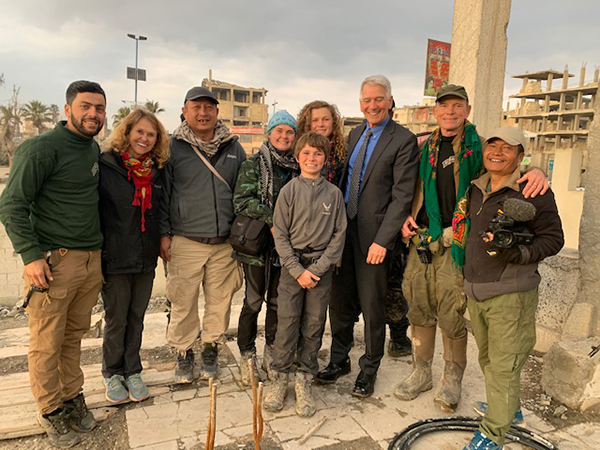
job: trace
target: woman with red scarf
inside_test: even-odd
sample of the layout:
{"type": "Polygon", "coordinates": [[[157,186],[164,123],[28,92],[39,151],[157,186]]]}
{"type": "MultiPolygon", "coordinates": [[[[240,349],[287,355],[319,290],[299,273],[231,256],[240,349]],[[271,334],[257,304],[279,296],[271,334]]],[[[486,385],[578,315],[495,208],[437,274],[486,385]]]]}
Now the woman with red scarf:
{"type": "Polygon", "coordinates": [[[151,294],[160,247],[160,236],[158,228],[158,211],[162,196],[161,169],[169,157],[169,143],[165,130],[154,114],[142,109],[135,109],[118,124],[104,145],[99,161],[100,170],[99,201],[101,225],[104,238],[102,261],[105,284],[102,291],[105,314],[102,372],[106,389],[106,399],[112,403],[121,403],[128,400],[141,401],[148,398],[148,390],[140,375],[142,370],[140,354],[144,316],[151,294]]]}

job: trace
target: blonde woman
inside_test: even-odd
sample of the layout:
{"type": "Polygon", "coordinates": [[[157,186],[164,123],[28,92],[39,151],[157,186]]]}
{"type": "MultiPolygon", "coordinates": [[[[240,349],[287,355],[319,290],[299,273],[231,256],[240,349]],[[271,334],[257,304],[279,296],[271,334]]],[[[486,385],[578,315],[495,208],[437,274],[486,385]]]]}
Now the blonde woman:
{"type": "Polygon", "coordinates": [[[120,122],[104,145],[100,160],[99,209],[104,242],[102,252],[102,262],[105,284],[102,291],[105,313],[102,371],[106,388],[106,399],[112,403],[121,403],[128,400],[141,401],[148,398],[148,389],[141,377],[142,368],[140,354],[144,316],[151,294],[160,247],[158,212],[162,196],[161,169],[169,157],[168,139],[164,128],[155,115],[143,109],[136,109],[120,122]]]}

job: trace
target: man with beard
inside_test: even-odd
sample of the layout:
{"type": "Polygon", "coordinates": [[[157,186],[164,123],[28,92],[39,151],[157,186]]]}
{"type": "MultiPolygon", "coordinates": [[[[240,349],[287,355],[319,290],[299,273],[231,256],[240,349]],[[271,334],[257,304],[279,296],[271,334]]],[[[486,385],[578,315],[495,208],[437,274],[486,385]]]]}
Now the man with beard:
{"type": "Polygon", "coordinates": [[[161,205],[160,228],[161,236],[161,258],[169,262],[166,291],[171,305],[171,314],[167,334],[168,343],[179,352],[174,377],[176,383],[192,383],[194,376],[194,354],[192,349],[200,330],[198,307],[199,288],[202,284],[205,302],[202,330],[203,347],[200,374],[203,379],[216,378],[218,370],[218,355],[217,344],[223,341],[229,322],[232,295],[242,286],[241,268],[232,257],[232,248],[227,239],[234,219],[232,196],[239,169],[245,158],[245,153],[237,138],[218,117],[218,101],[212,92],[203,87],[192,87],[185,96],[182,112],[185,119],[171,137],[171,157],[165,167],[164,201],[161,205]]]}
{"type": "Polygon", "coordinates": [[[16,252],[20,254],[25,265],[24,276],[27,295],[23,306],[29,314],[30,341],[28,359],[31,388],[39,410],[38,421],[47,434],[51,445],[58,447],[71,447],[81,440],[76,432],[90,432],[97,424],[87,408],[82,393],[84,379],[80,364],[81,340],[90,325],[92,307],[96,304],[102,284],[100,247],[102,243],[98,211],[98,145],[93,138],[101,129],[105,120],[106,100],[104,91],[96,82],[74,81],[67,89],[65,111],[67,121],[58,123],[54,129],[25,141],[16,151],[8,182],[0,200],[0,218],[16,252]]]}

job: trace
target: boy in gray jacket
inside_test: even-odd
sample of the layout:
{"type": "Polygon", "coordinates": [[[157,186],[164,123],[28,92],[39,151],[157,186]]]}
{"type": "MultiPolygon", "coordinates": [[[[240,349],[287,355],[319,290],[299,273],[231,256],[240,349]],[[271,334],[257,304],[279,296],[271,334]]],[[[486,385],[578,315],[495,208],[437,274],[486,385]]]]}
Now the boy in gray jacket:
{"type": "Polygon", "coordinates": [[[297,356],[297,368],[295,385],[297,414],[304,417],[313,416],[316,410],[311,388],[313,377],[318,371],[317,354],[321,345],[331,290],[332,266],[339,262],[342,255],[347,223],[343,194],[339,189],[321,177],[321,171],[328,156],[330,144],[326,138],[314,132],[310,132],[299,138],[294,151],[302,174],[288,183],[280,192],[274,213],[274,234],[276,249],[283,265],[278,290],[278,322],[272,366],[275,376],[265,399],[264,408],[271,411],[281,411],[287,393],[288,373],[295,368],[293,357],[297,356]]]}

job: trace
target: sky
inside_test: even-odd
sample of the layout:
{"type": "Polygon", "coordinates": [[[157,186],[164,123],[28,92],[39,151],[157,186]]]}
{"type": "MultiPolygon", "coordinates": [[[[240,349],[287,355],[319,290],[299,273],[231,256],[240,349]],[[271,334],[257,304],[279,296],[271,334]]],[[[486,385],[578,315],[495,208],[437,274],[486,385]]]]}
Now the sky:
{"type": "MultiPolygon", "coordinates": [[[[394,97],[398,106],[422,102],[427,38],[451,42],[453,0],[404,1],[306,0],[295,2],[280,0],[191,0],[130,2],[109,0],[90,2],[26,0],[0,0],[0,74],[4,73],[5,85],[0,87],[0,104],[7,104],[13,85],[20,87],[20,103],[39,100],[46,104],[64,105],[64,93],[71,80],[87,79],[99,82],[107,93],[108,123],[119,107],[132,104],[134,99],[134,81],[126,79],[126,68],[135,66],[135,41],[127,37],[128,33],[147,36],[148,40],[139,43],[139,67],[147,70],[147,81],[138,83],[138,101],[154,100],[167,110],[158,116],[170,132],[176,127],[186,91],[208,77],[209,68],[213,70],[213,78],[249,87],[265,87],[268,91],[266,102],[295,115],[309,101],[320,99],[336,103],[344,116],[359,116],[358,89],[365,76],[381,73],[391,80],[394,97]]],[[[522,81],[510,79],[510,75],[552,68],[562,71],[566,63],[578,79],[580,66],[586,62],[590,81],[594,68],[600,64],[600,27],[596,24],[600,13],[600,0],[513,0],[509,25],[504,106],[509,94],[518,92],[522,81]]]]}

